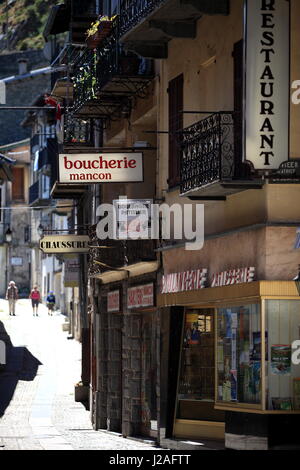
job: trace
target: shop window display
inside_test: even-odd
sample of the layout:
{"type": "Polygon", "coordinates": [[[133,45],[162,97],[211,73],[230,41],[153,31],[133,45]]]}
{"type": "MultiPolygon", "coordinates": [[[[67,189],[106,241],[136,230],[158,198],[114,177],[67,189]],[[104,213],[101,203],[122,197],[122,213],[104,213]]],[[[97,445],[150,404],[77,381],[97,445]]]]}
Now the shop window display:
{"type": "Polygon", "coordinates": [[[260,316],[260,304],[252,304],[243,306],[220,308],[217,313],[217,400],[223,402],[253,404],[259,404],[261,401],[261,339],[260,316]]]}
{"type": "Polygon", "coordinates": [[[292,362],[293,342],[300,339],[300,301],[296,300],[265,300],[266,325],[268,332],[269,341],[267,346],[269,359],[266,366],[266,406],[269,410],[292,411],[300,411],[300,365],[292,362]]]}
{"type": "Polygon", "coordinates": [[[179,382],[178,399],[184,399],[195,400],[214,401],[214,376],[215,372],[214,357],[214,330],[213,325],[214,309],[203,310],[186,310],[183,337],[183,346],[181,358],[181,368],[179,382]]]}

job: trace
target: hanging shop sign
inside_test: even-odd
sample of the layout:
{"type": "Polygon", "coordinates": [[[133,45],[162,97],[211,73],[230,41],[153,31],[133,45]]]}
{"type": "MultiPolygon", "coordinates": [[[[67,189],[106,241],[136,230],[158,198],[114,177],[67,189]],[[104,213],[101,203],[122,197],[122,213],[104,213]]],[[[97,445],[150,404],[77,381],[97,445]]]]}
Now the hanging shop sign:
{"type": "Polygon", "coordinates": [[[162,277],[162,288],[161,293],[171,293],[192,290],[200,289],[205,287],[205,283],[207,279],[207,269],[199,269],[195,270],[168,274],[162,277]]]}
{"type": "Polygon", "coordinates": [[[211,287],[217,287],[230,285],[243,283],[252,282],[254,278],[255,271],[255,267],[246,267],[242,268],[233,269],[213,274],[212,279],[211,287]]]}
{"type": "Polygon", "coordinates": [[[290,2],[285,0],[246,0],[246,36],[245,46],[246,70],[245,149],[245,159],[253,164],[254,168],[262,170],[278,169],[281,163],[289,158],[289,100],[290,86],[289,82],[290,58],[290,2]]]}
{"type": "Polygon", "coordinates": [[[113,201],[116,216],[115,219],[116,226],[114,231],[116,239],[134,239],[141,238],[148,239],[151,235],[151,206],[153,201],[150,199],[139,200],[135,199],[120,198],[113,201]]]}
{"type": "Polygon", "coordinates": [[[89,250],[89,237],[85,235],[76,235],[72,234],[70,235],[47,235],[43,237],[40,241],[40,249],[45,253],[87,253],[89,250]]]}
{"type": "Polygon", "coordinates": [[[149,284],[128,288],[127,293],[127,308],[137,308],[153,306],[154,304],[154,283],[149,283],[149,284]]]}
{"type": "Polygon", "coordinates": [[[116,290],[108,293],[107,298],[107,312],[119,312],[120,310],[120,290],[116,290]]]}
{"type": "Polygon", "coordinates": [[[74,257],[65,259],[64,280],[64,286],[66,287],[70,287],[74,288],[79,286],[79,279],[80,263],[78,257],[75,255],[74,257]]]}
{"type": "Polygon", "coordinates": [[[80,184],[124,182],[143,182],[143,154],[132,152],[130,153],[109,153],[99,154],[95,153],[87,154],[59,154],[59,183],[65,183],[80,184]]]}

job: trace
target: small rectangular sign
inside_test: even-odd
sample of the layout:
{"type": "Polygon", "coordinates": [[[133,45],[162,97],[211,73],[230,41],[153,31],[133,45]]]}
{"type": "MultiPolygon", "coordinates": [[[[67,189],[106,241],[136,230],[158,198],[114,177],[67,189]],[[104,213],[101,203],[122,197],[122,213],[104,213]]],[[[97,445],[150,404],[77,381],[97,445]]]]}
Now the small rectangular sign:
{"type": "Polygon", "coordinates": [[[70,234],[68,235],[47,235],[43,237],[40,241],[40,249],[45,253],[87,253],[89,250],[89,237],[86,235],[78,235],[70,234]]]}
{"type": "Polygon", "coordinates": [[[132,152],[130,153],[111,153],[71,154],[59,154],[59,183],[83,184],[125,182],[143,182],[143,154],[132,152]]]}
{"type": "Polygon", "coordinates": [[[66,287],[70,287],[74,288],[79,286],[79,279],[80,263],[77,255],[73,256],[75,257],[65,259],[64,281],[64,286],[66,287]]]}
{"type": "Polygon", "coordinates": [[[107,311],[110,312],[119,312],[120,310],[120,290],[116,290],[108,293],[107,298],[107,311]]]}
{"type": "Polygon", "coordinates": [[[127,292],[127,308],[137,308],[150,306],[154,306],[154,283],[150,283],[145,285],[137,286],[129,288],[127,292]]]}

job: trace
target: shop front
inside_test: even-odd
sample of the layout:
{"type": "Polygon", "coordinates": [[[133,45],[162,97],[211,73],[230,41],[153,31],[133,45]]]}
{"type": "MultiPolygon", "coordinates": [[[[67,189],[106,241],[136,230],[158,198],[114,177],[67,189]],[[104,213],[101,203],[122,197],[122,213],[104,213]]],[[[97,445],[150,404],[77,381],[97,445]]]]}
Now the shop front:
{"type": "Polygon", "coordinates": [[[172,435],[177,438],[216,439],[223,441],[227,448],[238,449],[266,449],[284,446],[286,442],[300,445],[299,435],[296,431],[300,418],[299,386],[300,380],[300,350],[298,355],[300,335],[300,297],[293,281],[253,281],[254,268],[243,268],[213,275],[210,287],[197,286],[193,280],[198,275],[191,271],[186,273],[183,285],[182,280],[184,273],[164,276],[161,292],[158,296],[158,306],[163,309],[169,308],[171,318],[174,312],[180,312],[182,335],[178,337],[179,347],[176,395],[172,412],[172,435]]]}
{"type": "Polygon", "coordinates": [[[138,270],[132,265],[118,271],[109,271],[97,275],[98,290],[98,311],[96,328],[98,339],[96,354],[97,370],[96,416],[97,426],[113,431],[122,433],[124,437],[134,435],[157,437],[157,336],[156,278],[157,262],[150,265],[144,263],[143,270],[149,269],[149,273],[140,274],[141,269],[138,270]]]}

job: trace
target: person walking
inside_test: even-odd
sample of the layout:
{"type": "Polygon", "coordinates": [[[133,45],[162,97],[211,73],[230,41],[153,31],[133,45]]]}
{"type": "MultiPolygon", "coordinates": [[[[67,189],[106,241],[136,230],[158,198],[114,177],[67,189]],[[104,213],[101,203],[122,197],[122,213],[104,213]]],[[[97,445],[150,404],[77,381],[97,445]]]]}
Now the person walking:
{"type": "Polygon", "coordinates": [[[41,298],[40,293],[38,290],[37,286],[34,286],[30,293],[29,298],[31,299],[33,311],[33,316],[38,316],[38,308],[41,298]]]}
{"type": "Polygon", "coordinates": [[[51,290],[48,295],[46,300],[47,304],[48,311],[48,315],[51,315],[52,317],[56,301],[54,293],[51,290]]]}
{"type": "Polygon", "coordinates": [[[18,299],[18,289],[14,281],[10,281],[6,292],[6,300],[8,300],[9,306],[9,315],[15,316],[15,306],[16,302],[18,299]]]}

